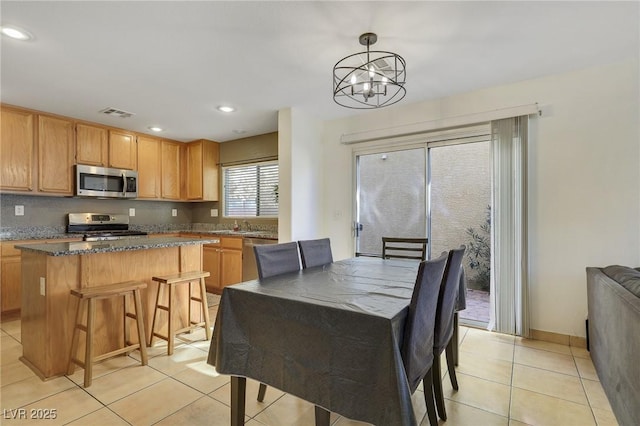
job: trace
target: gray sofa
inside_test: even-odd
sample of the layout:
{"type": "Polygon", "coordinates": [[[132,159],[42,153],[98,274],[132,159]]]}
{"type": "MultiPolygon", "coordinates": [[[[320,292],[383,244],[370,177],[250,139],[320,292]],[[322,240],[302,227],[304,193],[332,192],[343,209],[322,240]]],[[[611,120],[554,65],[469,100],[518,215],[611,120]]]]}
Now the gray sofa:
{"type": "Polygon", "coordinates": [[[588,294],[588,333],[590,354],[602,385],[620,425],[640,425],[640,268],[635,269],[618,265],[614,265],[603,268],[586,267],[588,294]]]}

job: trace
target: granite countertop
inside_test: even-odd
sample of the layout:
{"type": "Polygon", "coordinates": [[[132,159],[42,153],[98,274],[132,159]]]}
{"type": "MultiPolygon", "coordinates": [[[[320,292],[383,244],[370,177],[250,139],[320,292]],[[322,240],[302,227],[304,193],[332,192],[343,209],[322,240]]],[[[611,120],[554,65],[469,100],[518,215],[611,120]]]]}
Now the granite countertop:
{"type": "Polygon", "coordinates": [[[136,250],[164,248],[187,245],[212,243],[214,241],[200,238],[170,237],[139,237],[141,238],[119,239],[121,240],[87,242],[85,241],[77,242],[19,244],[14,247],[25,251],[29,251],[51,256],[63,256],[85,254],[103,253],[136,250]]]}
{"type": "MultiPolygon", "coordinates": [[[[29,240],[41,240],[78,238],[82,238],[83,233],[66,233],[66,230],[46,227],[32,227],[34,228],[22,229],[17,231],[12,229],[3,230],[0,234],[0,241],[29,240]]],[[[277,232],[257,230],[253,231],[237,231],[220,229],[216,230],[198,229],[170,229],[166,230],[153,228],[155,229],[138,229],[142,231],[157,235],[183,233],[207,236],[235,236],[249,238],[257,238],[278,240],[277,232]]]]}

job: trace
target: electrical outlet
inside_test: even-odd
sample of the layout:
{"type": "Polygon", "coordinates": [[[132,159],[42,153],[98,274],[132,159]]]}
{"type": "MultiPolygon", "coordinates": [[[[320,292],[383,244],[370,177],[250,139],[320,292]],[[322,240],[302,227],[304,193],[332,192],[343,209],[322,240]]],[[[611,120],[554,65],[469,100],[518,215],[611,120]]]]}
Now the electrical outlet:
{"type": "Polygon", "coordinates": [[[177,215],[177,208],[176,210],[175,208],[171,210],[171,215],[174,217],[178,216],[177,215]]]}
{"type": "Polygon", "coordinates": [[[15,216],[24,216],[24,206],[22,205],[16,205],[15,208],[15,216]]]}
{"type": "Polygon", "coordinates": [[[135,208],[129,208],[129,215],[130,217],[134,217],[135,215],[135,208]]]}
{"type": "Polygon", "coordinates": [[[40,277],[39,281],[40,287],[40,294],[41,296],[45,296],[45,282],[46,282],[44,277],[40,277]]]}
{"type": "Polygon", "coordinates": [[[210,212],[210,216],[213,217],[217,217],[218,215],[218,209],[211,209],[210,212]]]}

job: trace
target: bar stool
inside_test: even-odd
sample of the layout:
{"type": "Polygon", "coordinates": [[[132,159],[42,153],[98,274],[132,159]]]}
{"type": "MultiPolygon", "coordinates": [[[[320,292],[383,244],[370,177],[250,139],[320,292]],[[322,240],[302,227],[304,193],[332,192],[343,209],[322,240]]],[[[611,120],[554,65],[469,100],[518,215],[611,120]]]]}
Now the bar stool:
{"type": "Polygon", "coordinates": [[[206,271],[190,271],[164,276],[155,276],[151,279],[159,283],[151,329],[149,346],[152,346],[154,337],[168,341],[168,356],[172,355],[174,350],[174,339],[176,335],[189,331],[199,327],[204,327],[207,341],[211,339],[211,333],[208,309],[206,302],[206,290],[204,278],[210,276],[210,273],[206,271]],[[189,292],[188,317],[189,324],[186,327],[175,330],[173,317],[174,311],[175,285],[189,284],[189,292]],[[167,328],[167,336],[155,332],[155,327],[158,310],[162,310],[168,313],[167,328]],[[200,303],[204,321],[192,321],[191,310],[191,301],[200,303]],[[163,284],[168,286],[168,305],[160,305],[160,295],[163,284]],[[200,293],[200,297],[192,296],[192,289],[191,282],[199,280],[200,293]]]}
{"type": "Polygon", "coordinates": [[[84,388],[90,387],[92,381],[92,369],[93,363],[124,353],[128,353],[136,349],[140,349],[142,366],[147,364],[146,340],[144,329],[140,290],[147,287],[147,283],[132,281],[80,289],[72,289],[70,294],[79,298],[76,314],[76,319],[72,339],[70,359],[67,374],[72,375],[76,364],[84,368],[84,388]],[[123,296],[124,302],[124,347],[98,356],[94,356],[95,300],[123,296]],[[80,331],[84,331],[86,335],[86,345],[84,362],[75,357],[78,347],[80,331]],[[134,343],[129,340],[129,329],[126,323],[127,318],[136,320],[138,336],[138,342],[134,343]],[[133,295],[135,309],[135,313],[127,312],[126,301],[126,295],[133,295]],[[86,324],[81,323],[83,304],[87,304],[87,311],[86,324]]]}

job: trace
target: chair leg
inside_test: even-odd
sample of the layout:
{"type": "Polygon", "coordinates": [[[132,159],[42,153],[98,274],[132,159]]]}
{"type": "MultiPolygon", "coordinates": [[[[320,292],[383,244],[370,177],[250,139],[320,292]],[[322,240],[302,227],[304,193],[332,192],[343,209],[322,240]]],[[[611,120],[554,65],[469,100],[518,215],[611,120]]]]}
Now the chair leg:
{"type": "Polygon", "coordinates": [[[446,410],[445,409],[443,392],[442,385],[442,378],[440,364],[440,354],[434,353],[434,358],[432,368],[432,375],[434,396],[437,410],[439,416],[443,421],[447,420],[446,410]]]}
{"type": "Polygon", "coordinates": [[[434,401],[433,382],[433,366],[426,374],[423,379],[423,386],[425,402],[427,410],[427,415],[431,426],[437,426],[438,424],[436,409],[434,401]]]}
{"type": "Polygon", "coordinates": [[[266,392],[267,387],[265,384],[261,383],[260,382],[258,395],[257,399],[259,402],[263,402],[266,392]]]}
{"type": "Polygon", "coordinates": [[[453,322],[453,338],[452,336],[453,344],[454,365],[458,367],[459,361],[459,316],[458,312],[455,312],[453,322]]]}
{"type": "Polygon", "coordinates": [[[453,389],[457,391],[459,389],[454,365],[455,363],[454,346],[453,337],[447,345],[446,350],[445,348],[447,363],[448,371],[451,382],[453,389]]]}
{"type": "Polygon", "coordinates": [[[321,407],[316,405],[315,408],[315,426],[329,426],[330,424],[330,412],[325,409],[321,407]]]}

